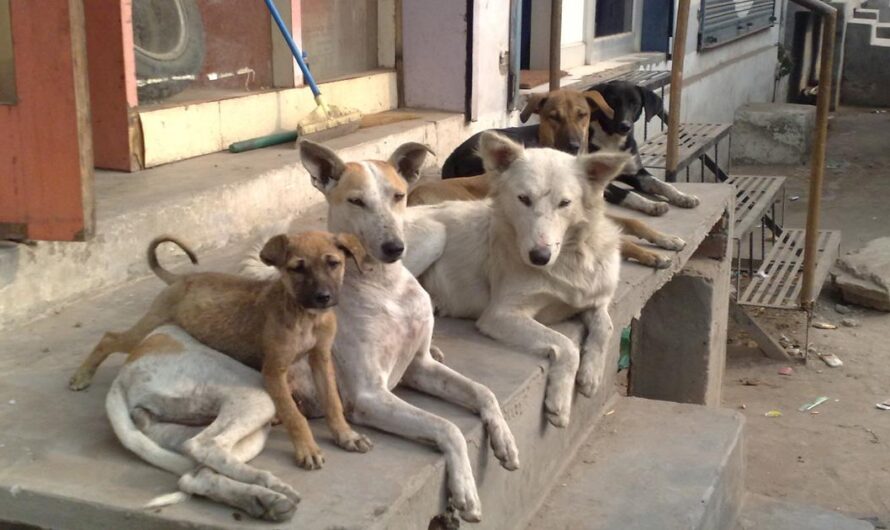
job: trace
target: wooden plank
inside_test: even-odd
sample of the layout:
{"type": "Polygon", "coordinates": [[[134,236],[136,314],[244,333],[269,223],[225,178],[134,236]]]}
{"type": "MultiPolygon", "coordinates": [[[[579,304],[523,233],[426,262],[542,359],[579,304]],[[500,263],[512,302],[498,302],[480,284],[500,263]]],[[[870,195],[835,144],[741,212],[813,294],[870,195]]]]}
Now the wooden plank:
{"type": "Polygon", "coordinates": [[[91,121],[95,163],[95,167],[128,171],[138,171],[141,147],[131,142],[131,127],[138,125],[131,111],[138,104],[131,10],[132,0],[119,0],[115,6],[109,7],[109,0],[83,0],[85,16],[86,42],[89,59],[88,63],[89,91],[92,113],[91,121]]]}
{"type": "Polygon", "coordinates": [[[0,237],[3,237],[3,224],[27,225],[27,238],[46,240],[84,240],[93,229],[92,198],[92,153],[89,129],[89,100],[86,88],[85,36],[81,1],[27,0],[10,3],[18,102],[14,105],[0,105],[0,191],[0,237]]]}

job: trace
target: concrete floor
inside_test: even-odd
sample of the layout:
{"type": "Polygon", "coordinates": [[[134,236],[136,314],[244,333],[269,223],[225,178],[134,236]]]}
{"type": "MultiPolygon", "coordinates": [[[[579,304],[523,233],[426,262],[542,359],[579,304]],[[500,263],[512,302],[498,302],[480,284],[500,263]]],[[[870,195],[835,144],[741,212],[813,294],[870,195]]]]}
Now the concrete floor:
{"type": "MultiPolygon", "coordinates": [[[[853,314],[841,316],[833,308],[840,298],[826,285],[818,304],[817,319],[837,324],[848,315],[860,321],[861,327],[832,330],[810,329],[810,340],[821,351],[835,353],[846,363],[835,370],[812,358],[807,366],[771,361],[747,346],[747,338],[731,332],[723,401],[726,407],[740,409],[747,418],[747,486],[752,492],[840,511],[860,517],[876,517],[886,524],[890,521],[890,412],[875,409],[875,403],[890,398],[890,357],[887,348],[890,314],[855,307],[853,314]],[[796,409],[822,395],[831,399],[815,410],[819,414],[801,413],[796,409]],[[795,373],[789,377],[778,375],[777,369],[792,364],[795,373]],[[771,419],[763,415],[774,408],[783,412],[781,417],[771,419]]],[[[871,109],[842,108],[831,119],[821,227],[842,230],[842,253],[863,246],[867,241],[890,234],[887,224],[887,206],[890,190],[890,112],[876,113],[871,109]]],[[[802,227],[805,222],[809,169],[805,167],[733,167],[733,172],[789,175],[786,197],[787,214],[785,226],[802,227]]],[[[803,343],[806,327],[802,314],[791,312],[764,312],[762,318],[773,331],[803,343]]]]}

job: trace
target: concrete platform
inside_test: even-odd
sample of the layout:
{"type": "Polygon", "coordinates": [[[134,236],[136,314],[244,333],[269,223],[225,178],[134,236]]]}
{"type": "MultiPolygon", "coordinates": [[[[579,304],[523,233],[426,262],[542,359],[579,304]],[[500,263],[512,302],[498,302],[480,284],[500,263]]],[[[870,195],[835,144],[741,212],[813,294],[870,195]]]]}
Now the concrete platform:
{"type": "Polygon", "coordinates": [[[838,513],[769,498],[758,495],[748,494],[742,511],[739,515],[735,530],[874,530],[874,526],[868,522],[851,518],[838,513]]]}
{"type": "MultiPolygon", "coordinates": [[[[138,318],[162,286],[156,278],[146,278],[81,301],[48,317],[11,329],[0,336],[0,471],[0,521],[20,521],[53,528],[217,528],[272,527],[266,523],[234,519],[230,510],[199,498],[152,514],[138,508],[155,495],[175,490],[176,477],[147,465],[119,445],[104,416],[104,396],[123,358],[112,358],[99,372],[90,390],[74,394],[66,389],[67,378],[105,330],[125,328],[138,318]]],[[[483,505],[483,521],[477,528],[522,528],[601,415],[605,403],[614,396],[615,372],[607,371],[606,382],[594,398],[576,397],[568,429],[554,429],[543,418],[542,405],[547,363],[541,358],[510,350],[478,334],[470,321],[439,319],[434,340],[445,351],[449,365],[489,386],[499,399],[519,445],[522,467],[512,474],[502,469],[491,455],[478,418],[465,411],[422,395],[404,392],[409,400],[455,421],[467,437],[483,505]]],[[[313,427],[329,461],[322,471],[308,472],[294,466],[285,433],[276,427],[265,452],[255,461],[257,466],[272,470],[302,493],[303,500],[294,519],[284,528],[426,528],[431,518],[445,509],[444,463],[440,454],[428,447],[372,430],[375,449],[367,455],[348,454],[333,447],[324,428],[316,422],[313,427]]],[[[672,209],[657,225],[687,240],[688,247],[676,255],[672,268],[658,271],[630,263],[623,267],[620,289],[611,310],[616,329],[628,325],[655,292],[681,272],[718,221],[731,227],[732,189],[728,185],[680,184],[681,188],[702,198],[702,206],[692,210],[672,209]]],[[[200,255],[204,268],[233,271],[244,249],[236,245],[200,255]]],[[[304,219],[306,228],[322,225],[323,211],[311,209],[304,219]]],[[[617,366],[618,336],[616,332],[606,366],[617,366]]],[[[562,324],[564,332],[578,334],[577,323],[562,324]]],[[[658,351],[652,355],[682,355],[682,351],[658,351]]]]}
{"type": "Polygon", "coordinates": [[[551,530],[647,530],[664,529],[713,530],[729,528],[742,504],[744,492],[744,459],[742,436],[744,417],[739,413],[729,410],[623,397],[615,404],[613,414],[605,417],[558,479],[558,484],[528,526],[528,530],[546,529],[551,530]]]}
{"type": "MultiPolygon", "coordinates": [[[[147,274],[143,254],[146,243],[159,234],[170,232],[178,234],[200,251],[221,248],[296,217],[323,200],[321,194],[314,190],[292,144],[237,154],[222,152],[133,173],[98,171],[95,178],[96,216],[96,236],[87,242],[39,242],[34,245],[0,246],[0,330],[42,315],[87,293],[116,286],[147,274]]],[[[365,129],[325,142],[345,159],[386,159],[397,146],[408,141],[424,142],[444,157],[469,134],[462,115],[430,111],[409,111],[420,118],[365,129]]]]}

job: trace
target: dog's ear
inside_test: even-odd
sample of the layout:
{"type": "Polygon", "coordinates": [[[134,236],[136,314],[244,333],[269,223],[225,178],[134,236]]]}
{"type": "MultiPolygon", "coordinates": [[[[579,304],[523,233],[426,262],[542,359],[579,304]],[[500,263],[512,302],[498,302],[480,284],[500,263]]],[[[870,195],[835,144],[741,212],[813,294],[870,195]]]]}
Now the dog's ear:
{"type": "Polygon", "coordinates": [[[595,113],[598,110],[607,116],[611,121],[614,117],[614,111],[599,91],[595,90],[584,92],[584,94],[590,108],[591,115],[595,113]]]}
{"type": "Polygon", "coordinates": [[[426,157],[427,153],[437,156],[428,146],[415,142],[408,142],[398,147],[390,157],[388,161],[396,170],[409,184],[415,182],[419,177],[421,168],[426,157]]]}
{"type": "Polygon", "coordinates": [[[650,121],[653,116],[664,116],[663,99],[650,89],[642,87],[637,87],[637,89],[640,93],[645,111],[645,118],[646,122],[650,121]]]}
{"type": "Polygon", "coordinates": [[[268,266],[273,266],[279,268],[284,266],[287,260],[289,240],[286,234],[280,234],[269,239],[260,251],[260,258],[263,263],[268,266]]]}
{"type": "Polygon", "coordinates": [[[313,186],[323,193],[327,192],[336,185],[345,169],[345,164],[334,151],[320,144],[307,140],[300,140],[298,144],[302,164],[309,173],[313,186]]]}
{"type": "Polygon", "coordinates": [[[339,233],[334,236],[335,245],[348,256],[352,258],[360,272],[364,272],[362,265],[367,255],[366,250],[357,236],[350,233],[339,233]]]}
{"type": "Polygon", "coordinates": [[[526,123],[532,114],[538,113],[544,105],[549,97],[549,93],[539,93],[529,96],[525,106],[520,114],[520,119],[522,123],[526,123]]]}
{"type": "Polygon", "coordinates": [[[486,131],[481,134],[479,145],[479,155],[482,159],[485,170],[489,172],[502,172],[509,168],[516,160],[523,156],[524,152],[524,147],[504,136],[493,131],[486,131]]]}
{"type": "Polygon", "coordinates": [[[582,156],[578,158],[578,162],[581,166],[586,177],[589,182],[603,187],[620,174],[626,163],[631,159],[628,153],[613,151],[605,151],[582,156]]]}

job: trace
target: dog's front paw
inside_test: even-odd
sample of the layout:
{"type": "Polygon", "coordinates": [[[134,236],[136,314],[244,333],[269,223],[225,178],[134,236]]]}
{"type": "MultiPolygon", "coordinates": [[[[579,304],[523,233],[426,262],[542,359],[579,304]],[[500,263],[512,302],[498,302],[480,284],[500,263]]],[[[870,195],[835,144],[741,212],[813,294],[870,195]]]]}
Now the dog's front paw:
{"type": "Polygon", "coordinates": [[[301,499],[300,494],[292,487],[270,472],[261,469],[257,478],[257,485],[264,487],[281,494],[290,499],[295,504],[299,503],[301,499]]]}
{"type": "Polygon", "coordinates": [[[308,470],[315,470],[320,469],[323,467],[325,460],[321,449],[313,442],[302,443],[295,447],[295,458],[298,466],[308,470]]]}
{"type": "Polygon", "coordinates": [[[668,203],[652,201],[646,208],[642,211],[648,215],[653,216],[663,216],[669,211],[669,207],[668,203]]]}
{"type": "Polygon", "coordinates": [[[336,442],[338,446],[348,451],[352,452],[367,453],[373,446],[372,442],[365,436],[352,430],[347,431],[342,433],[338,433],[335,437],[336,442]]]}
{"type": "Polygon", "coordinates": [[[700,203],[700,199],[698,197],[690,195],[680,195],[669,201],[674,205],[683,208],[693,208],[697,207],[700,203]]]}
{"type": "Polygon", "coordinates": [[[431,344],[429,352],[433,359],[441,363],[445,361],[445,355],[440,348],[431,344]]]}
{"type": "Polygon", "coordinates": [[[519,462],[518,449],[511,431],[503,417],[500,416],[486,424],[491,447],[496,457],[504,468],[511,471],[515,470],[519,468],[519,462]]]}
{"type": "Polygon", "coordinates": [[[582,363],[579,369],[576,379],[579,392],[586,397],[592,397],[600,385],[602,377],[601,373],[598,374],[592,363],[582,363]]]}
{"type": "Polygon", "coordinates": [[[672,258],[667,256],[657,255],[659,254],[653,254],[653,259],[649,265],[656,269],[665,269],[670,267],[672,263],[672,258]]]}
{"type": "Polygon", "coordinates": [[[544,403],[546,416],[549,422],[554,426],[560,428],[564,428],[568,425],[570,418],[570,405],[571,401],[570,397],[563,396],[558,392],[548,391],[544,403]]]}
{"type": "Polygon", "coordinates": [[[299,500],[295,501],[288,497],[280,493],[265,489],[255,495],[250,505],[245,507],[245,511],[253,517],[269,521],[277,522],[290,520],[296,511],[299,500]]]}
{"type": "Polygon", "coordinates": [[[686,242],[682,238],[675,236],[666,236],[659,239],[656,244],[661,248],[668,250],[679,251],[686,247],[686,242]]]}
{"type": "Polygon", "coordinates": [[[68,385],[69,390],[78,391],[85,389],[90,386],[93,375],[89,371],[79,370],[70,378],[68,385]]]}
{"type": "Polygon", "coordinates": [[[469,522],[480,522],[482,517],[481,503],[475,483],[471,473],[469,477],[457,477],[452,482],[450,503],[453,508],[458,511],[462,519],[469,522]]]}

